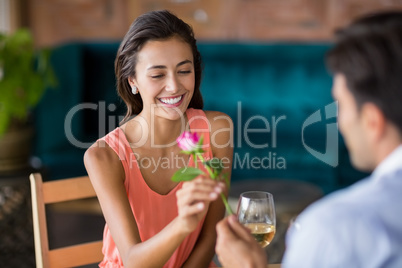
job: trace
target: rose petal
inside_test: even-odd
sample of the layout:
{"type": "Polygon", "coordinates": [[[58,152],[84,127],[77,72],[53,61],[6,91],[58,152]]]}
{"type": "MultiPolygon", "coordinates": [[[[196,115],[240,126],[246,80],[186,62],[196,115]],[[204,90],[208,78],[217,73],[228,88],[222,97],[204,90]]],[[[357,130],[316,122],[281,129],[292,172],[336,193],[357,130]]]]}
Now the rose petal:
{"type": "Polygon", "coordinates": [[[199,137],[197,133],[193,133],[186,131],[184,131],[177,139],[178,146],[184,151],[190,152],[196,150],[198,145],[199,139],[199,137]]]}

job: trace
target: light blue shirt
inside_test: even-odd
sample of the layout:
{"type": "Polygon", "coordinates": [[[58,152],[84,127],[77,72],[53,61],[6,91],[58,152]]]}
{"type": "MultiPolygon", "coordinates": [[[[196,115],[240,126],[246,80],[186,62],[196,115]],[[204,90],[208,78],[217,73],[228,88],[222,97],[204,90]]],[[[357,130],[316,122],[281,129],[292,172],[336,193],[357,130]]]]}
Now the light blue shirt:
{"type": "Polygon", "coordinates": [[[333,193],[311,205],[299,215],[287,234],[286,247],[282,268],[324,268],[328,267],[353,268],[377,268],[381,267],[402,268],[402,144],[392,152],[375,170],[371,176],[345,189],[333,193]]]}

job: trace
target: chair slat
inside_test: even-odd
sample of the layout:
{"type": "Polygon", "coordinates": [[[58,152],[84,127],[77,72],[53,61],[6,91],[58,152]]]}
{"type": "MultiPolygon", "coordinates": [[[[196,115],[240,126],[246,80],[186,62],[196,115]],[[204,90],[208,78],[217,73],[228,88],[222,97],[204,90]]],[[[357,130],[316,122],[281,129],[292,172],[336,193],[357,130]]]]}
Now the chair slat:
{"type": "Polygon", "coordinates": [[[80,266],[93,263],[99,263],[103,258],[102,249],[103,241],[96,241],[94,242],[86,243],[78,245],[54,249],[49,252],[49,259],[50,267],[73,267],[80,266]]]}
{"type": "Polygon", "coordinates": [[[43,198],[45,204],[67,201],[92,197],[97,196],[90,181],[88,177],[85,176],[76,178],[59,180],[51,181],[43,183],[43,198]]]}

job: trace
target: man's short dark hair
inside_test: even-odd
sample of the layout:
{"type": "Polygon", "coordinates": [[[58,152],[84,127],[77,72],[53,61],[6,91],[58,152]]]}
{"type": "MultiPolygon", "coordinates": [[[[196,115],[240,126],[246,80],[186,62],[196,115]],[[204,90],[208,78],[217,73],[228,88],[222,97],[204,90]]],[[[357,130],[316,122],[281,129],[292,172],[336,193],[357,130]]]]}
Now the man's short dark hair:
{"type": "Polygon", "coordinates": [[[347,27],[336,32],[336,40],[334,46],[327,55],[327,64],[330,70],[336,74],[343,74],[346,79],[348,88],[353,95],[359,108],[365,103],[369,102],[373,103],[381,109],[387,119],[395,125],[402,134],[402,11],[388,11],[365,16],[357,20],[347,27]]]}

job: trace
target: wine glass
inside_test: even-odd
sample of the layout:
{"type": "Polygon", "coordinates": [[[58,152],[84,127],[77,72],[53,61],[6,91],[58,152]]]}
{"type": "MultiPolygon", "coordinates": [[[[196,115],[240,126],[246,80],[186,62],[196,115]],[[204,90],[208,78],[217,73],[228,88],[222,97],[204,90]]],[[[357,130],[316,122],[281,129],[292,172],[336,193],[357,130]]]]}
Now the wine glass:
{"type": "Polygon", "coordinates": [[[251,234],[255,237],[256,240],[263,248],[270,244],[275,234],[276,228],[276,219],[274,203],[273,196],[271,193],[259,191],[249,191],[241,194],[238,205],[237,212],[239,222],[251,230],[251,234]]]}

